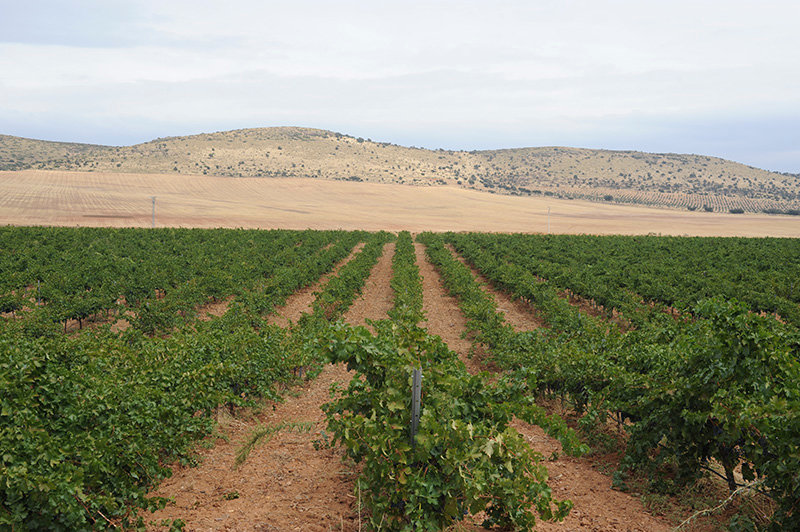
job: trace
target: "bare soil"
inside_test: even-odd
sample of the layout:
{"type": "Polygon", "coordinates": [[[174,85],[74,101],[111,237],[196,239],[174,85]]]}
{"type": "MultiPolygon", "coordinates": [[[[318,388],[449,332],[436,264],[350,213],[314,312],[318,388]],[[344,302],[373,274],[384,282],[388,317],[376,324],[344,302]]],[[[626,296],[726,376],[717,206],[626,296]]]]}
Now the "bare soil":
{"type": "Polygon", "coordinates": [[[512,326],[514,330],[518,332],[531,330],[542,327],[546,327],[546,322],[538,315],[538,311],[533,307],[520,299],[516,299],[506,292],[494,289],[490,280],[486,278],[483,274],[463,257],[454,249],[452,245],[448,244],[447,247],[456,259],[464,265],[468,267],[473,275],[480,284],[482,289],[493,296],[497,306],[497,310],[503,313],[507,323],[512,326]]]}
{"type": "Polygon", "coordinates": [[[229,418],[221,421],[220,430],[229,440],[217,439],[213,448],[200,451],[201,466],[194,468],[175,466],[173,476],[162,483],[152,495],[174,498],[175,504],[146,518],[157,523],[164,519],[182,519],[189,531],[224,530],[303,530],[326,531],[344,522],[352,528],[354,517],[352,488],[353,470],[342,462],[340,450],[333,448],[314,450],[313,439],[319,439],[324,425],[324,418],[319,406],[329,399],[329,387],[335,382],[344,382],[348,376],[345,367],[327,366],[316,379],[306,382],[295,390],[296,397],[287,397],[284,403],[271,405],[272,410],[253,419],[229,418]],[[236,453],[259,424],[272,426],[282,423],[313,423],[311,432],[279,431],[270,439],[254,447],[247,459],[238,469],[234,468],[236,453]]]}
{"type": "MultiPolygon", "coordinates": [[[[239,130],[160,139],[133,146],[112,147],[50,142],[0,135],[0,168],[32,166],[52,170],[83,170],[118,173],[196,174],[238,177],[283,176],[346,180],[354,178],[364,181],[422,186],[447,185],[499,193],[510,192],[494,185],[501,183],[518,187],[523,194],[528,189],[539,195],[590,197],[593,201],[646,203],[702,211],[705,204],[722,213],[737,207],[756,212],[766,208],[798,208],[800,203],[785,198],[798,197],[800,183],[792,177],[717,158],[694,155],[611,151],[560,147],[517,148],[481,151],[432,150],[401,146],[350,137],[323,130],[294,127],[278,127],[239,130]],[[742,190],[739,194],[719,193],[730,187],[742,190]]],[[[88,216],[102,218],[109,215],[99,212],[88,216]]]]}
{"type": "MultiPolygon", "coordinates": [[[[506,320],[517,331],[524,331],[539,327],[547,327],[545,320],[539,316],[537,309],[524,301],[515,298],[506,292],[495,287],[494,283],[483,275],[480,271],[461,255],[455,249],[451,244],[445,245],[456,259],[470,269],[471,273],[481,284],[483,289],[494,297],[498,306],[498,310],[513,317],[506,320]]],[[[603,306],[598,304],[592,300],[569,291],[561,290],[560,295],[570,304],[578,308],[584,313],[598,318],[607,319],[607,314],[603,306]]],[[[610,319],[624,331],[630,329],[630,325],[617,311],[613,311],[610,319]]],[[[546,280],[537,276],[540,281],[546,280]]]]}
{"type": "Polygon", "coordinates": [[[210,301],[202,305],[198,309],[198,319],[202,321],[209,321],[215,317],[220,317],[226,313],[230,304],[235,297],[231,295],[223,299],[215,301],[210,301]]]}
{"type": "Polygon", "coordinates": [[[317,282],[302,288],[294,293],[286,300],[285,304],[275,310],[268,318],[269,323],[285,327],[296,321],[306,312],[310,310],[316,297],[316,292],[322,289],[330,278],[336,275],[340,269],[354,258],[363,248],[366,243],[360,242],[353,249],[349,255],[329,272],[323,275],[317,282]]]}
{"type": "Polygon", "coordinates": [[[695,212],[552,198],[542,196],[522,197],[494,194],[451,186],[409,186],[405,185],[294,178],[227,177],[122,173],[45,171],[0,172],[0,224],[78,226],[150,227],[152,196],[156,196],[156,227],[228,227],[306,229],[342,229],[436,231],[547,232],[574,234],[649,234],[708,236],[767,236],[800,237],[800,225],[796,217],[759,214],[739,214],[695,212]]]}
{"type": "MultiPolygon", "coordinates": [[[[345,384],[352,376],[342,364],[326,366],[318,377],[293,390],[283,403],[269,405],[272,410],[249,419],[228,418],[220,428],[228,440],[218,439],[213,448],[200,451],[201,465],[196,468],[175,467],[173,477],[164,481],[152,495],[174,498],[175,504],[145,519],[156,520],[180,518],[186,521],[186,530],[286,530],[319,531],[359,529],[358,501],[353,492],[356,473],[352,465],[344,461],[341,449],[322,446],[318,451],[313,442],[324,442],[324,415],[319,407],[330,399],[330,386],[335,383],[345,384]],[[237,451],[258,424],[273,426],[283,422],[312,424],[310,432],[281,430],[271,438],[255,446],[246,461],[237,469],[233,467],[237,451]]],[[[384,319],[392,303],[390,283],[393,246],[387,246],[367,281],[362,293],[345,315],[345,320],[354,325],[364,325],[367,319],[384,319]]],[[[280,310],[281,320],[296,320],[313,303],[314,295],[325,279],[293,295],[280,310]]]]}
{"type": "MultiPolygon", "coordinates": [[[[555,457],[546,463],[550,477],[549,484],[557,498],[573,500],[575,507],[565,521],[558,523],[545,522],[537,524],[537,530],[648,531],[665,531],[671,529],[667,522],[648,513],[639,500],[625,493],[611,490],[611,478],[597,471],[587,460],[568,457],[563,453],[559,442],[545,434],[540,428],[515,419],[513,426],[530,443],[532,447],[546,458],[555,457]]],[[[486,369],[477,359],[468,357],[471,342],[464,337],[466,321],[457,306],[457,300],[448,294],[438,273],[425,255],[423,246],[416,244],[417,259],[423,279],[424,293],[424,309],[428,316],[428,331],[439,336],[462,358],[471,374],[486,369]]],[[[508,311],[513,307],[496,291],[490,292],[498,297],[498,305],[506,310],[506,319],[518,330],[525,330],[533,321],[519,309],[508,311]]],[[[479,526],[473,525],[473,530],[483,530],[479,526]]]]}
{"type": "Polygon", "coordinates": [[[345,315],[345,320],[352,325],[368,325],[367,320],[388,319],[387,313],[392,308],[394,301],[394,295],[390,284],[392,276],[392,260],[394,256],[395,248],[395,243],[386,243],[383,253],[367,280],[361,294],[353,303],[345,315]]]}

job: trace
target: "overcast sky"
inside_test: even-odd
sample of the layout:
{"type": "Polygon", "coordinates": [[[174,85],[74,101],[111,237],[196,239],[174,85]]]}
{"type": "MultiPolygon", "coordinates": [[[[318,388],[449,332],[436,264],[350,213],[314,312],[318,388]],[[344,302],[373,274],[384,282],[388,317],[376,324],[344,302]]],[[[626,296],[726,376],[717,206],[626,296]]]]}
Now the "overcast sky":
{"type": "Polygon", "coordinates": [[[796,1],[683,0],[491,1],[242,1],[158,0],[116,1],[0,0],[0,133],[45,139],[122,145],[160,137],[250,127],[293,125],[323,128],[382,141],[433,148],[468,149],[553,145],[716,155],[771,170],[800,172],[800,3],[796,1]]]}

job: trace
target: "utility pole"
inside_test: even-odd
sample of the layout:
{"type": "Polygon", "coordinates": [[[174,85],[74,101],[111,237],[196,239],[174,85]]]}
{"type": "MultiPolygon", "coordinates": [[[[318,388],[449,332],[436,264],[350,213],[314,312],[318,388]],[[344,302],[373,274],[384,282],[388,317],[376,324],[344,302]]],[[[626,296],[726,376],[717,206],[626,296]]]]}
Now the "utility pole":
{"type": "Polygon", "coordinates": [[[547,233],[550,234],[550,208],[548,205],[547,212],[547,233]]]}
{"type": "Polygon", "coordinates": [[[156,196],[151,196],[152,202],[152,216],[151,227],[154,228],[155,226],[155,214],[156,196]]]}

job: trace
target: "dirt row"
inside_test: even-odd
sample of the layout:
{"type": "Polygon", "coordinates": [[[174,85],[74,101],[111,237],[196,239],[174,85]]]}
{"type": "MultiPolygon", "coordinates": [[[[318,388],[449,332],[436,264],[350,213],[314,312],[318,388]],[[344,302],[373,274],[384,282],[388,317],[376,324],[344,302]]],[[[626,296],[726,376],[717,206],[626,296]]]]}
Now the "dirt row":
{"type": "MultiPolygon", "coordinates": [[[[512,426],[528,440],[532,447],[546,458],[558,457],[545,463],[551,478],[548,483],[557,499],[571,499],[575,506],[569,516],[561,523],[537,523],[537,530],[643,531],[665,531],[671,528],[668,523],[647,513],[639,500],[627,494],[611,489],[611,478],[594,469],[587,460],[571,458],[563,453],[559,442],[545,434],[541,428],[516,420],[512,426]]],[[[458,301],[448,294],[441,281],[441,277],[425,255],[423,245],[416,244],[417,261],[423,278],[424,309],[428,318],[427,326],[430,333],[440,336],[462,359],[471,373],[476,373],[487,369],[477,357],[468,358],[471,342],[463,336],[466,330],[466,320],[458,308],[458,301]]],[[[482,288],[495,297],[499,309],[504,312],[506,320],[517,330],[530,330],[541,323],[522,302],[512,300],[506,293],[493,290],[484,284],[482,288]]],[[[473,530],[484,530],[476,525],[473,530]]]]}
{"type": "MultiPolygon", "coordinates": [[[[544,320],[538,316],[537,311],[534,307],[518,299],[515,299],[501,290],[492,289],[491,293],[495,296],[498,306],[498,310],[515,314],[515,320],[507,320],[518,331],[530,330],[534,327],[543,327],[547,326],[544,320]]],[[[584,313],[597,318],[608,319],[605,308],[591,299],[585,298],[569,290],[559,290],[559,294],[571,305],[576,307],[584,313]]],[[[493,288],[493,283],[468,261],[456,251],[453,245],[448,243],[446,246],[456,259],[470,269],[474,277],[480,282],[493,288]]],[[[612,309],[611,318],[624,332],[629,329],[630,325],[618,311],[612,309]]],[[[543,282],[547,280],[537,275],[533,277],[543,282]]]]}
{"type": "Polygon", "coordinates": [[[341,262],[334,267],[331,272],[323,275],[316,283],[302,288],[291,295],[283,306],[274,310],[268,319],[268,323],[278,325],[282,327],[288,326],[291,322],[295,322],[300,318],[302,314],[311,310],[317,292],[326,284],[329,279],[337,274],[341,268],[352,260],[363,248],[365,243],[361,242],[356,245],[348,256],[341,262]]]}
{"type": "Polygon", "coordinates": [[[491,289],[491,282],[478,270],[474,267],[455,250],[452,245],[448,244],[446,246],[456,259],[464,265],[469,268],[473,275],[482,286],[485,291],[493,296],[497,306],[497,310],[504,313],[506,317],[506,321],[518,332],[527,331],[546,326],[545,320],[539,316],[537,311],[534,307],[519,299],[514,298],[505,292],[497,290],[491,289]]]}
{"type": "MultiPolygon", "coordinates": [[[[207,531],[228,530],[252,530],[265,531],[290,530],[319,531],[359,529],[358,503],[353,494],[355,471],[351,465],[343,462],[341,449],[325,447],[324,416],[320,406],[330,399],[329,389],[333,383],[345,383],[352,377],[344,365],[327,365],[318,377],[292,390],[282,403],[271,404],[251,418],[221,418],[220,431],[225,438],[216,438],[212,448],[199,451],[201,466],[194,468],[175,467],[173,477],[164,481],[152,495],[174,498],[175,503],[145,519],[158,523],[165,519],[183,519],[187,530],[207,531]],[[257,426],[277,426],[283,422],[287,426],[253,448],[245,462],[238,468],[233,467],[236,454],[257,426]]],[[[367,281],[361,296],[354,302],[344,317],[349,324],[362,325],[366,319],[384,319],[392,303],[390,285],[393,245],[387,245],[367,281]]],[[[353,255],[315,284],[292,295],[271,321],[283,325],[298,318],[312,307],[315,292],[353,255]]]]}
{"type": "MultiPolygon", "coordinates": [[[[342,365],[328,365],[316,379],[295,389],[283,403],[271,405],[251,418],[220,418],[220,431],[226,438],[216,439],[212,448],[199,451],[201,464],[197,469],[176,467],[173,477],[164,481],[154,495],[174,498],[176,503],[146,519],[182,518],[188,530],[361,530],[359,502],[353,492],[356,471],[353,465],[343,461],[341,450],[313,444],[324,442],[324,421],[320,406],[329,400],[329,387],[335,382],[345,383],[351,376],[342,365]],[[253,448],[246,462],[237,469],[233,467],[236,452],[258,425],[274,426],[280,423],[301,424],[298,430],[283,429],[253,448]]],[[[572,499],[576,506],[564,523],[539,523],[536,530],[651,531],[670,530],[667,523],[648,514],[636,498],[610,489],[611,479],[595,470],[588,461],[564,456],[558,442],[536,427],[515,420],[515,427],[543,457],[558,457],[546,463],[551,478],[549,484],[558,499],[572,499]]],[[[466,321],[454,298],[448,295],[437,272],[424,255],[424,247],[416,245],[417,259],[422,277],[428,330],[444,339],[459,355],[473,374],[487,368],[478,357],[468,358],[472,341],[464,337],[466,321]]],[[[366,319],[383,319],[391,307],[393,296],[390,286],[393,247],[389,244],[368,279],[361,297],[356,300],[344,317],[350,324],[364,324],[366,319]]],[[[542,324],[526,305],[487,287],[483,287],[495,297],[508,322],[518,330],[529,330],[542,324]]],[[[317,284],[294,294],[276,314],[273,322],[282,324],[295,320],[308,309],[324,279],[317,284]]],[[[475,523],[465,523],[463,529],[484,530],[475,523]]]]}
{"type": "MultiPolygon", "coordinates": [[[[121,313],[113,312],[107,315],[100,314],[85,319],[80,322],[76,319],[67,320],[64,333],[76,333],[82,329],[93,330],[111,322],[111,332],[122,332],[131,327],[128,318],[132,316],[133,310],[125,309],[121,313]]],[[[306,303],[313,302],[315,287],[322,286],[326,279],[350,260],[363,248],[364,243],[360,242],[354,247],[349,256],[336,266],[336,270],[322,276],[318,282],[312,286],[303,288],[296,294],[304,294],[297,297],[297,302],[293,302],[291,306],[282,313],[291,312],[296,308],[302,309],[297,314],[297,318],[306,308],[306,303]]],[[[200,305],[196,308],[198,321],[207,321],[225,314],[235,297],[231,295],[217,301],[209,301],[200,305]]],[[[280,315],[270,322],[278,323],[282,326],[288,325],[288,320],[280,315]]],[[[8,318],[17,318],[10,313],[2,313],[0,316],[8,318]]],[[[327,244],[323,249],[329,248],[333,244],[327,244]]],[[[33,290],[29,286],[28,291],[33,290]]]]}

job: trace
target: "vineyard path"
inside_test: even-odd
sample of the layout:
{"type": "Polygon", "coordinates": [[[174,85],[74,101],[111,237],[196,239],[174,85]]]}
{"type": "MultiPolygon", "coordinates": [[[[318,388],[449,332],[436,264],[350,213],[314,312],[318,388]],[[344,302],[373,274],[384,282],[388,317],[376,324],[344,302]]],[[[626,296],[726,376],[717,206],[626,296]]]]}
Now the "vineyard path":
{"type": "MultiPolygon", "coordinates": [[[[351,466],[343,463],[341,448],[326,448],[315,450],[313,442],[320,439],[325,423],[320,406],[330,400],[329,389],[334,382],[345,383],[352,377],[343,364],[326,366],[318,377],[297,387],[269,412],[259,414],[257,419],[228,418],[223,429],[229,441],[218,439],[213,448],[200,451],[201,465],[196,468],[177,468],[171,478],[165,480],[153,495],[175,498],[175,502],[164,510],[144,516],[148,522],[172,518],[183,518],[187,531],[238,530],[278,531],[283,530],[320,531],[358,529],[358,509],[353,490],[356,473],[351,466]],[[237,469],[233,468],[236,453],[259,422],[269,427],[282,423],[302,423],[300,430],[283,429],[264,439],[252,449],[246,461],[237,469]]],[[[394,244],[387,244],[381,257],[368,278],[361,294],[343,316],[351,325],[363,325],[367,319],[384,319],[393,302],[390,280],[394,244]]],[[[318,282],[293,294],[275,314],[274,322],[282,325],[298,319],[302,313],[310,310],[316,290],[363,246],[359,246],[344,262],[318,282]]]]}
{"type": "MultiPolygon", "coordinates": [[[[133,314],[133,310],[127,309],[120,314],[115,313],[108,316],[96,316],[91,319],[85,319],[82,328],[77,320],[67,320],[67,333],[74,333],[80,329],[95,329],[112,322],[111,331],[116,333],[126,331],[131,325],[129,319],[133,314]]],[[[230,295],[216,301],[210,300],[195,307],[198,321],[209,321],[226,313],[235,296],[230,295]]],[[[318,282],[301,290],[313,296],[313,291],[333,273],[331,272],[322,277],[318,282]]],[[[348,262],[364,245],[363,241],[355,246],[348,257],[335,267],[339,268],[348,262]]],[[[296,308],[303,309],[296,313],[298,318],[306,307],[292,301],[292,306],[288,309],[283,309],[284,314],[290,313],[296,308]]],[[[272,324],[281,316],[269,320],[272,324]]],[[[286,324],[287,320],[283,318],[282,325],[286,324]]],[[[333,244],[329,244],[323,249],[327,249],[333,244]]]]}
{"type": "MultiPolygon", "coordinates": [[[[576,530],[599,531],[638,531],[647,532],[672,530],[668,523],[648,513],[639,500],[627,494],[611,489],[611,478],[594,469],[587,460],[569,457],[563,453],[559,442],[545,434],[541,428],[516,420],[511,425],[531,444],[532,448],[548,458],[556,451],[558,459],[545,462],[550,476],[548,483],[557,499],[572,499],[574,507],[569,516],[561,523],[537,522],[536,531],[567,531],[576,530]]],[[[466,320],[459,308],[457,300],[446,292],[438,272],[426,257],[423,244],[415,244],[417,260],[423,280],[424,308],[428,320],[427,327],[430,332],[439,336],[462,358],[471,374],[488,369],[479,361],[480,355],[468,358],[472,341],[463,337],[467,329],[466,320]]],[[[499,309],[503,310],[506,319],[516,330],[529,330],[541,324],[540,320],[526,308],[524,303],[514,300],[507,294],[492,289],[484,283],[483,288],[495,298],[499,309]]],[[[473,530],[484,530],[475,524],[473,530]]]]}
{"type": "Polygon", "coordinates": [[[529,331],[538,328],[547,326],[545,320],[538,315],[538,311],[531,305],[520,299],[516,299],[504,291],[490,289],[492,283],[486,278],[454,249],[454,247],[450,244],[445,245],[453,256],[470,270],[472,274],[482,286],[482,289],[493,297],[497,306],[497,310],[501,312],[505,315],[506,322],[510,324],[516,332],[529,331]]]}
{"type": "MultiPolygon", "coordinates": [[[[515,299],[504,291],[492,289],[488,291],[494,296],[498,306],[498,310],[506,310],[504,304],[511,309],[512,319],[507,319],[508,323],[517,331],[532,330],[528,323],[532,319],[538,322],[539,326],[546,327],[545,321],[537,316],[537,310],[531,305],[519,299],[515,299]],[[526,318],[525,314],[531,314],[533,318],[526,318]]],[[[559,294],[571,305],[577,308],[586,314],[603,319],[607,319],[603,306],[590,299],[565,290],[558,290],[559,294]]],[[[488,279],[456,250],[453,245],[448,243],[444,246],[451,252],[456,259],[470,269],[474,277],[480,282],[491,287],[495,285],[488,279]]],[[[615,309],[611,311],[611,318],[623,331],[627,331],[630,326],[615,309]]],[[[543,282],[547,280],[543,278],[537,275],[536,278],[543,282]]]]}
{"type": "Polygon", "coordinates": [[[281,307],[276,309],[270,316],[268,320],[270,324],[276,324],[282,327],[286,327],[292,322],[297,321],[303,313],[310,311],[315,298],[315,292],[319,291],[325,284],[329,278],[338,273],[339,269],[355,257],[364,247],[364,243],[362,242],[356,245],[350,255],[343,261],[336,266],[333,271],[321,277],[319,281],[306,287],[302,288],[294,293],[288,298],[286,303],[281,307]]]}

